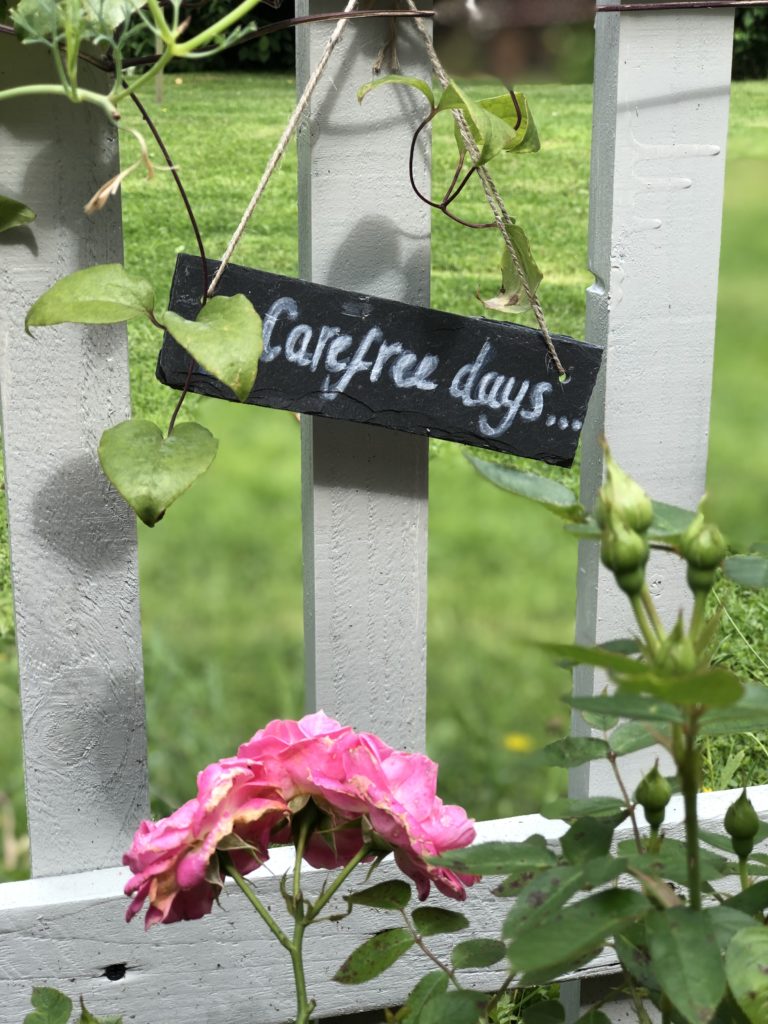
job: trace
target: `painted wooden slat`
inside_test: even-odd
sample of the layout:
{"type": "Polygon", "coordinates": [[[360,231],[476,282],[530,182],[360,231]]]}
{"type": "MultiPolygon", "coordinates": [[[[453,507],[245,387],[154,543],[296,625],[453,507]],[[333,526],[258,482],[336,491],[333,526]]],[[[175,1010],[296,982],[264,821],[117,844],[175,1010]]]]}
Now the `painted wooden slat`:
{"type": "MultiPolygon", "coordinates": [[[[603,382],[594,395],[584,434],[581,499],[591,508],[604,470],[599,438],[604,433],[616,458],[658,500],[693,509],[704,493],[707,452],[726,141],[728,124],[733,11],[721,11],[597,15],[590,221],[590,266],[597,282],[588,290],[587,339],[607,347],[603,382]]],[[[602,642],[634,632],[629,604],[600,565],[597,544],[581,543],[576,632],[580,643],[602,642]]],[[[680,608],[690,605],[682,564],[673,556],[653,555],[649,567],[650,590],[658,600],[665,622],[671,626],[680,608]]],[[[574,772],[574,792],[609,793],[616,786],[606,765],[596,764],[574,772]]],[[[576,692],[593,693],[593,673],[585,669],[575,673],[576,692]]],[[[641,752],[626,769],[632,786],[648,759],[641,752]]]]}
{"type": "MultiPolygon", "coordinates": [[[[305,647],[308,703],[359,728],[372,730],[404,749],[424,749],[426,701],[427,440],[377,428],[305,418],[303,425],[303,513],[305,580],[305,647]]],[[[409,139],[424,114],[424,99],[407,89],[380,89],[358,105],[356,89],[373,77],[372,67],[390,29],[387,22],[350,23],[319,85],[298,136],[301,275],[316,282],[422,305],[429,304],[430,212],[412,193],[407,174],[409,139]]],[[[299,90],[318,61],[330,27],[321,24],[298,32],[297,72],[299,90]]],[[[397,50],[404,74],[430,77],[429,67],[412,26],[398,25],[397,50]]],[[[423,192],[429,190],[429,152],[426,132],[415,172],[423,192]]],[[[298,14],[338,10],[337,0],[304,0],[296,5],[298,14]]]]}
{"type": "MultiPolygon", "coordinates": [[[[293,997],[286,955],[238,891],[225,891],[220,907],[204,920],[156,927],[145,933],[138,919],[126,926],[121,920],[127,901],[120,894],[128,872],[120,868],[0,885],[0,1005],[8,1022],[23,1019],[32,985],[55,985],[74,997],[82,994],[94,1013],[119,1013],[134,1024],[171,1024],[177,1020],[190,1024],[281,1024],[292,1019],[293,997]],[[113,982],[104,974],[107,967],[125,968],[124,976],[113,982]]],[[[357,907],[351,916],[338,923],[320,923],[311,929],[306,959],[308,987],[324,1015],[399,1005],[430,964],[419,954],[409,955],[373,982],[348,988],[330,979],[350,951],[380,929],[393,925],[392,915],[357,907]]],[[[512,902],[492,896],[493,879],[476,884],[462,910],[470,919],[473,936],[497,937],[512,902]]],[[[565,832],[566,824],[532,815],[479,824],[478,841],[521,840],[536,832],[553,841],[565,832]]],[[[291,864],[291,851],[277,851],[267,867],[254,874],[258,893],[283,924],[287,924],[277,879],[291,864]]],[[[721,833],[724,812],[738,790],[700,796],[702,826],[721,833]]],[[[504,978],[500,971],[467,972],[468,985],[488,992],[504,978]]],[[[578,978],[593,977],[615,968],[613,954],[608,950],[577,974],[578,978]]],[[[681,838],[682,801],[676,796],[669,805],[665,833],[681,838]]],[[[762,818],[768,813],[768,785],[752,790],[752,801],[762,818]]],[[[325,874],[306,869],[306,892],[316,893],[325,874]]],[[[460,936],[431,940],[437,954],[445,954],[460,936]]],[[[390,861],[383,864],[374,878],[399,877],[390,861]]],[[[632,835],[626,823],[616,832],[617,841],[632,835]]],[[[457,908],[455,901],[443,901],[445,906],[457,908]]],[[[734,877],[727,884],[738,887],[734,877]]]]}
{"type": "MultiPolygon", "coordinates": [[[[25,311],[60,276],[90,264],[122,260],[119,199],[91,220],[81,209],[95,189],[118,170],[115,131],[97,109],[49,97],[3,103],[0,115],[1,191],[29,204],[39,215],[33,225],[3,234],[0,246],[0,389],[20,674],[27,803],[34,875],[44,875],[117,865],[147,805],[146,760],[135,528],[132,514],[102,476],[95,452],[103,429],[130,414],[125,327],[83,329],[71,326],[35,330],[33,339],[24,333],[25,311]]],[[[45,80],[50,74],[50,56],[40,47],[22,47],[15,39],[0,35],[0,87],[45,80]]],[[[84,87],[94,77],[84,73],[84,87]]]]}

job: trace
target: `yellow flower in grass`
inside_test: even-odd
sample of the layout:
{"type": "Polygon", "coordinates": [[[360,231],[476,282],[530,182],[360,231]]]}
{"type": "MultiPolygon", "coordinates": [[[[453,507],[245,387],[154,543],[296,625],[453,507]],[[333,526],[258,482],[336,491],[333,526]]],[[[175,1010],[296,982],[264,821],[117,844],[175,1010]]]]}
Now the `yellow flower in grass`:
{"type": "Polygon", "coordinates": [[[506,750],[517,753],[524,753],[532,751],[535,745],[534,738],[529,734],[517,732],[511,732],[504,735],[503,744],[506,750]]]}

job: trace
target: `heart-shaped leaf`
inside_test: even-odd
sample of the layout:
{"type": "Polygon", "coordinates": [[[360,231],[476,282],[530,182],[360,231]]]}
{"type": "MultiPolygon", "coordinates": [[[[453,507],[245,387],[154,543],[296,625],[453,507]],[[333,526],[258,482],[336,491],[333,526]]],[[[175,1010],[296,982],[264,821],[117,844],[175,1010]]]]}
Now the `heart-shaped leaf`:
{"type": "Polygon", "coordinates": [[[527,292],[523,277],[516,266],[506,245],[502,249],[501,266],[502,282],[498,294],[488,300],[478,296],[485,308],[503,314],[516,315],[527,311],[532,304],[528,294],[535,295],[543,279],[543,275],[533,256],[527,236],[519,225],[513,224],[506,227],[528,287],[527,292]]]}
{"type": "Polygon", "coordinates": [[[170,311],[159,317],[161,323],[198,363],[231,389],[241,401],[246,401],[253,387],[262,349],[262,321],[252,304],[245,295],[239,294],[232,296],[218,296],[211,299],[201,308],[196,321],[189,321],[170,311]]]}
{"type": "Polygon", "coordinates": [[[151,283],[142,278],[130,275],[121,264],[104,264],[77,271],[59,280],[34,303],[26,317],[25,328],[69,322],[87,324],[109,324],[127,321],[152,312],[154,305],[154,292],[151,283]]]}
{"type": "Polygon", "coordinates": [[[167,508],[201,475],[208,469],[215,456],[218,443],[208,430],[196,423],[178,424],[169,438],[164,438],[159,428],[149,421],[130,420],[119,424],[103,433],[99,447],[99,456],[103,471],[118,491],[147,526],[153,526],[162,518],[167,508]]]}
{"type": "Polygon", "coordinates": [[[435,109],[435,101],[433,91],[427,82],[415,77],[393,74],[383,76],[365,84],[358,89],[357,96],[358,102],[362,103],[365,97],[372,91],[382,85],[399,85],[412,87],[418,89],[427,99],[431,107],[435,109]]]}
{"type": "Polygon", "coordinates": [[[30,208],[19,202],[3,195],[0,195],[0,232],[24,225],[34,220],[36,215],[30,208]]]}
{"type": "Polygon", "coordinates": [[[734,998],[740,1008],[752,1024],[764,1024],[768,1017],[768,931],[763,927],[757,926],[739,931],[730,942],[726,954],[726,972],[729,985],[734,998]]]}
{"type": "MultiPolygon", "coordinates": [[[[507,133],[497,129],[503,143],[501,147],[503,151],[520,153],[529,152],[539,152],[541,145],[539,137],[526,96],[521,93],[515,93],[520,109],[516,107],[510,92],[477,101],[478,105],[489,113],[503,122],[507,128],[507,133]]],[[[457,145],[462,152],[465,147],[457,126],[455,132],[457,145]]]]}
{"type": "Polygon", "coordinates": [[[73,1004],[67,996],[55,989],[43,987],[35,987],[32,992],[31,1001],[34,1011],[25,1017],[24,1024],[68,1024],[73,1004]]]}

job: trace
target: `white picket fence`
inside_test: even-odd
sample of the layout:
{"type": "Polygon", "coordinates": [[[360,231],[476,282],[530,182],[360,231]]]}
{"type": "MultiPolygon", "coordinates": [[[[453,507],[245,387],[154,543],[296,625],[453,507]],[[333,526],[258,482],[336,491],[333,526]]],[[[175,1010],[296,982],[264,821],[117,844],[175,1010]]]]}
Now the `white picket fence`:
{"type": "MultiPolygon", "coordinates": [[[[33,236],[9,237],[0,249],[0,379],[24,734],[24,754],[33,879],[0,887],[0,1022],[18,1024],[27,1012],[32,985],[52,985],[84,998],[94,1013],[121,1013],[130,1024],[276,1024],[290,1019],[294,1000],[283,953],[236,894],[204,921],[152,929],[123,925],[125,868],[117,866],[148,803],[135,529],[132,516],[102,479],[95,451],[102,429],[126,416],[129,404],[125,330],[66,326],[48,331],[44,349],[23,332],[24,311],[53,280],[82,266],[121,259],[119,204],[89,222],[81,215],[80,200],[117,170],[116,142],[100,113],[56,101],[34,100],[0,110],[0,156],[4,189],[39,211],[33,236]]],[[[585,429],[582,497],[591,504],[602,470],[598,436],[605,431],[619,460],[659,499],[692,508],[704,491],[733,23],[732,11],[598,15],[589,262],[596,279],[588,294],[588,340],[606,346],[606,368],[585,429]]],[[[303,432],[307,703],[409,749],[424,748],[426,700],[427,440],[420,437],[306,417],[303,432]]],[[[429,298],[429,211],[415,199],[404,177],[412,103],[403,90],[380,90],[360,113],[354,91],[368,77],[385,29],[371,22],[351,24],[299,132],[300,273],[318,282],[426,305],[429,298]]],[[[376,912],[362,909],[340,924],[317,927],[308,944],[308,987],[324,1013],[341,1015],[399,1004],[425,968],[417,956],[407,957],[375,982],[351,990],[328,980],[346,954],[381,925],[376,912]]],[[[622,600],[600,567],[595,545],[581,545],[577,638],[588,643],[624,634],[629,625],[622,600]]],[[[41,78],[46,57],[0,36],[0,87],[41,78]]],[[[652,588],[670,620],[687,595],[675,560],[658,557],[652,563],[652,588]]],[[[507,906],[481,884],[472,893],[466,908],[478,935],[496,935],[507,906]]],[[[519,838],[536,831],[555,837],[565,826],[532,816],[481,824],[481,838],[519,838]]],[[[299,31],[298,80],[315,65],[329,28],[320,26],[299,31]]],[[[429,68],[412,28],[403,29],[399,54],[405,73],[428,76],[429,68]]],[[[574,795],[612,792],[612,780],[593,765],[573,776],[574,795]]],[[[730,794],[702,796],[705,817],[717,828],[730,794]]],[[[279,917],[277,882],[263,870],[259,894],[279,917]]],[[[298,14],[337,9],[338,0],[300,0],[298,14]]],[[[610,975],[613,964],[607,952],[579,975],[610,975]]],[[[576,676],[577,692],[592,693],[596,681],[586,670],[576,676]]],[[[751,793],[759,812],[768,813],[768,786],[751,793]]],[[[424,149],[417,172],[426,188],[430,157],[424,149]]],[[[478,971],[477,987],[493,985],[496,974],[478,971]]],[[[615,1006],[614,1020],[629,1020],[627,1007],[615,1006]]],[[[320,886],[323,873],[314,872],[307,886],[320,886]]]]}

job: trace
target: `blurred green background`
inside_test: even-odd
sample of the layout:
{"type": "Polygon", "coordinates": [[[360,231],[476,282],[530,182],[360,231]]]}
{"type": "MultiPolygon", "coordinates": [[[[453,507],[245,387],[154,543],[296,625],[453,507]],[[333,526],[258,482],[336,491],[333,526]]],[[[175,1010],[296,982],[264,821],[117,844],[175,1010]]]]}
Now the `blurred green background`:
{"type": "MultiPolygon", "coordinates": [[[[188,411],[220,437],[220,452],[212,468],[153,531],[139,525],[150,770],[156,810],[176,804],[191,794],[198,768],[226,754],[271,717],[300,714],[303,688],[299,429],[290,414],[193,398],[188,411]]],[[[528,812],[563,788],[563,774],[526,770],[524,752],[566,731],[569,717],[559,699],[570,679],[529,642],[572,638],[575,600],[576,545],[555,520],[481,481],[456,445],[435,443],[431,458],[429,572],[429,753],[441,763],[441,793],[481,818],[528,812]]],[[[768,83],[735,84],[727,172],[709,480],[714,508],[731,531],[766,540],[768,428],[763,371],[768,334],[763,299],[768,269],[768,83]]],[[[170,76],[156,119],[187,185],[210,255],[220,255],[295,101],[291,75],[207,74],[170,76]]],[[[536,85],[527,90],[544,145],[540,155],[499,160],[495,173],[512,212],[527,231],[546,277],[540,294],[553,330],[584,337],[584,291],[592,279],[585,269],[592,90],[586,86],[536,85]]],[[[167,290],[177,251],[194,251],[192,237],[168,174],[148,183],[134,174],[123,189],[127,266],[167,290]]],[[[493,294],[498,286],[498,246],[494,233],[469,232],[436,215],[433,240],[433,305],[472,316],[481,312],[474,293],[493,294]]],[[[262,203],[236,256],[236,261],[291,275],[297,272],[295,154],[292,150],[262,203]]],[[[0,611],[0,788],[9,798],[0,807],[5,838],[23,829],[17,683],[7,588],[0,611]]],[[[751,677],[766,678],[768,605],[763,597],[720,588],[716,599],[726,607],[720,655],[751,677]]],[[[175,396],[153,380],[159,334],[142,326],[130,328],[134,412],[165,424],[175,396]]],[[[768,782],[768,757],[748,738],[709,749],[709,782],[768,782]]],[[[451,178],[455,149],[448,117],[435,125],[435,187],[451,178]]],[[[462,200],[466,216],[484,219],[482,196],[473,191],[462,200]]],[[[474,81],[469,92],[487,96],[495,86],[474,81]]],[[[23,872],[23,860],[6,860],[6,874],[23,872]]],[[[126,136],[124,160],[136,159],[135,145],[126,136]]]]}

